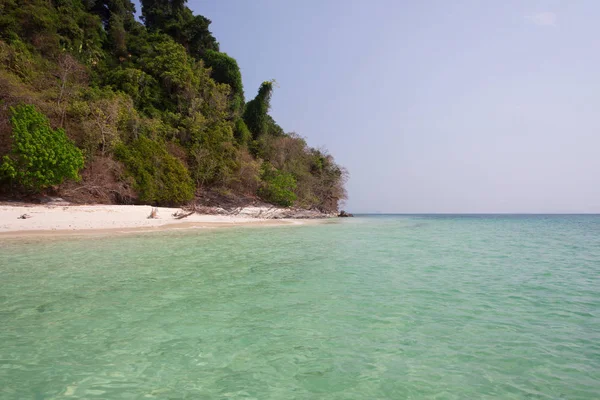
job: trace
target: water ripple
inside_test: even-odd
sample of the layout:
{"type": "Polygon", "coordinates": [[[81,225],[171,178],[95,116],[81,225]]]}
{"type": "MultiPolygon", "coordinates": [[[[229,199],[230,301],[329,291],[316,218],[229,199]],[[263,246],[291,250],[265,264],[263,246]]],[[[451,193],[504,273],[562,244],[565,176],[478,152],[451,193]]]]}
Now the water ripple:
{"type": "Polygon", "coordinates": [[[48,398],[113,399],[149,398],[282,399],[600,399],[600,216],[515,217],[389,216],[362,218],[318,226],[242,229],[187,233],[175,232],[125,237],[60,241],[0,242],[0,399],[48,398]]]}

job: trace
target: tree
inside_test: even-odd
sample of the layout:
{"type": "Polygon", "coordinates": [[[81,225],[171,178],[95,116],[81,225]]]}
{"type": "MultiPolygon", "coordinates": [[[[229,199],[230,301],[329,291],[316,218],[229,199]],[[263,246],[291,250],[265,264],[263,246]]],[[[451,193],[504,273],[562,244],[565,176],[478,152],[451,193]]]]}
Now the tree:
{"type": "Polygon", "coordinates": [[[215,81],[229,85],[231,87],[233,96],[232,103],[233,109],[237,111],[242,109],[244,102],[244,93],[241,73],[236,60],[226,54],[212,50],[206,50],[202,58],[204,61],[206,66],[212,68],[211,76],[215,81]]]}
{"type": "Polygon", "coordinates": [[[246,145],[252,139],[252,135],[242,118],[237,118],[234,123],[234,135],[236,140],[238,144],[242,145],[246,145]]]}
{"type": "Polygon", "coordinates": [[[210,20],[200,15],[194,16],[191,10],[185,6],[187,0],[142,0],[142,17],[148,30],[162,32],[169,35],[177,42],[185,47],[192,57],[200,58],[206,49],[218,51],[219,47],[218,43],[212,34],[209,29],[210,20]]]}
{"type": "Polygon", "coordinates": [[[264,199],[275,204],[288,207],[293,205],[297,198],[296,194],[293,192],[296,188],[296,181],[292,174],[275,169],[270,163],[263,163],[262,174],[263,185],[259,190],[259,195],[264,199]]]}
{"type": "Polygon", "coordinates": [[[142,136],[127,146],[123,144],[118,145],[115,150],[117,158],[125,164],[128,172],[133,178],[135,182],[135,188],[139,195],[139,199],[142,203],[164,205],[178,205],[190,200],[194,195],[194,186],[187,170],[180,160],[168,153],[164,144],[142,136]]]}
{"type": "Polygon", "coordinates": [[[139,69],[133,68],[119,68],[108,72],[105,76],[106,81],[115,89],[124,92],[132,98],[136,107],[142,111],[150,111],[156,107],[159,103],[160,93],[160,88],[156,79],[152,76],[139,69]]]}
{"type": "Polygon", "coordinates": [[[254,139],[256,139],[268,132],[268,112],[270,108],[270,102],[272,94],[274,81],[264,81],[261,85],[255,98],[247,103],[243,117],[245,123],[252,134],[254,139]]]}
{"type": "Polygon", "coordinates": [[[61,184],[64,179],[79,179],[78,171],[83,167],[84,163],[83,155],[67,137],[63,129],[54,130],[50,127],[48,119],[31,105],[25,105],[10,109],[12,114],[10,119],[12,130],[12,136],[13,144],[11,153],[3,157],[3,162],[0,167],[2,175],[16,181],[26,189],[38,191],[49,186],[61,184]]]}
{"type": "Polygon", "coordinates": [[[213,125],[195,135],[192,139],[192,145],[190,149],[190,169],[193,177],[199,187],[203,187],[207,184],[215,184],[227,182],[236,168],[235,151],[233,144],[233,130],[229,123],[221,122],[221,123],[213,125]]]}
{"type": "Polygon", "coordinates": [[[89,10],[100,17],[105,27],[108,30],[111,24],[110,19],[113,15],[119,17],[123,23],[130,23],[134,21],[135,9],[135,5],[129,0],[89,0],[89,10]]]}
{"type": "Polygon", "coordinates": [[[83,123],[87,135],[86,142],[91,149],[95,150],[99,147],[102,155],[111,150],[117,142],[119,137],[118,128],[120,105],[117,99],[100,99],[89,103],[89,113],[86,119],[83,123]]]}
{"type": "Polygon", "coordinates": [[[209,25],[211,24],[211,20],[200,15],[193,16],[190,10],[188,8],[186,14],[192,16],[187,18],[183,28],[184,35],[181,35],[180,42],[189,52],[193,57],[198,58],[202,57],[205,52],[209,50],[219,52],[219,44],[209,30],[209,25]]]}
{"type": "MultiPolygon", "coordinates": [[[[136,21],[134,0],[0,0],[0,160],[3,180],[0,190],[9,189],[8,180],[33,188],[41,188],[70,177],[75,178],[81,165],[81,151],[75,150],[63,131],[49,128],[64,128],[85,156],[87,167],[82,174],[83,187],[92,182],[109,192],[111,187],[126,187],[137,193],[140,203],[177,204],[191,199],[198,188],[262,197],[278,204],[334,210],[345,195],[343,187],[345,172],[327,153],[310,148],[302,138],[286,133],[270,114],[274,81],[263,82],[254,98],[245,103],[241,71],[236,59],[219,51],[219,45],[210,30],[211,20],[201,15],[195,15],[186,5],[188,0],[141,0],[143,23],[136,21]],[[49,120],[25,123],[12,133],[11,108],[23,103],[35,105],[49,120]],[[110,165],[109,160],[127,170],[129,176],[91,165],[110,165]],[[49,144],[53,140],[61,141],[66,156],[49,144]]],[[[34,118],[30,115],[15,114],[14,118],[34,118]]]]}
{"type": "Polygon", "coordinates": [[[135,24],[135,5],[129,0],[90,0],[91,4],[89,8],[91,12],[99,16],[102,21],[105,30],[108,34],[111,40],[107,42],[108,47],[112,49],[116,55],[122,59],[126,57],[127,53],[126,32],[130,28],[135,24]]]}
{"type": "Polygon", "coordinates": [[[61,119],[60,126],[64,126],[64,122],[66,111],[66,105],[73,97],[78,88],[78,84],[80,84],[86,79],[85,70],[81,64],[77,62],[75,58],[69,54],[61,54],[58,59],[57,63],[58,67],[57,71],[59,80],[58,82],[59,88],[58,86],[57,106],[61,115],[61,119]]]}

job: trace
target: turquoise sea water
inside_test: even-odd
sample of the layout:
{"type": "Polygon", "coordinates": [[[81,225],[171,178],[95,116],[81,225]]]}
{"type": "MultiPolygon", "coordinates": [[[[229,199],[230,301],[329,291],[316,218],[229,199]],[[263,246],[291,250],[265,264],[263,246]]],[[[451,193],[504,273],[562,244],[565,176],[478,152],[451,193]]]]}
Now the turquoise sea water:
{"type": "Polygon", "coordinates": [[[342,220],[322,225],[228,229],[148,234],[108,238],[0,240],[0,399],[498,399],[600,399],[600,216],[376,216],[342,220]]]}

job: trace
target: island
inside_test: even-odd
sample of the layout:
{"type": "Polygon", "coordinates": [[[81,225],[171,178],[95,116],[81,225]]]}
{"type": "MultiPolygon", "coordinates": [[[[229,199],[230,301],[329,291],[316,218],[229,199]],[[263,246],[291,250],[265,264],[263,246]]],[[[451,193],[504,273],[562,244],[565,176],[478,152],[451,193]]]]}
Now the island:
{"type": "MultiPolygon", "coordinates": [[[[89,2],[8,2],[2,5],[0,22],[0,198],[4,207],[43,204],[46,199],[60,199],[65,207],[76,205],[146,205],[137,215],[144,218],[151,207],[170,207],[183,214],[245,214],[260,218],[270,215],[274,218],[320,218],[340,215],[339,207],[346,197],[345,182],[349,175],[326,150],[309,146],[305,138],[296,133],[285,131],[270,114],[271,100],[276,84],[274,80],[263,81],[253,98],[246,97],[237,60],[222,51],[210,28],[211,21],[204,16],[194,14],[184,1],[148,0],[141,1],[141,21],[137,18],[134,4],[128,0],[100,0],[89,2]]],[[[16,210],[9,215],[28,220],[26,211],[16,210]]]]}

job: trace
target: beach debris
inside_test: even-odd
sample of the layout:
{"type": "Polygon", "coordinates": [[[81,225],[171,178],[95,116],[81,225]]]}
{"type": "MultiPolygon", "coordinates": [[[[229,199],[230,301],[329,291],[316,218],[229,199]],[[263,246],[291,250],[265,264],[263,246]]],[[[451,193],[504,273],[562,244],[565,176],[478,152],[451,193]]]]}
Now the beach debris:
{"type": "Polygon", "coordinates": [[[22,215],[17,218],[20,219],[27,219],[32,218],[32,216],[28,214],[22,214],[22,215]]]}
{"type": "Polygon", "coordinates": [[[150,215],[146,218],[151,219],[157,219],[158,217],[158,208],[154,207],[153,206],[150,215]]]}
{"type": "Polygon", "coordinates": [[[186,212],[182,210],[178,210],[178,211],[172,214],[172,216],[176,219],[182,219],[187,217],[195,213],[195,211],[186,212]]]}

